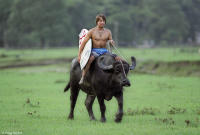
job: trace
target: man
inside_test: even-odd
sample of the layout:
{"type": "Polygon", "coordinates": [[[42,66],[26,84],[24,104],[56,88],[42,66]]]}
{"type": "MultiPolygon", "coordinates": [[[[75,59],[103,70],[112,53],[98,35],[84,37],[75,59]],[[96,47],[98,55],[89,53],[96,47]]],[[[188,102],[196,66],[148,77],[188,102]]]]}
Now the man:
{"type": "MultiPolygon", "coordinates": [[[[88,62],[82,72],[82,76],[80,81],[79,84],[82,84],[84,80],[84,78],[86,74],[89,69],[91,64],[95,58],[105,53],[108,53],[108,50],[106,48],[106,43],[109,41],[111,45],[114,45],[114,41],[112,39],[112,34],[110,30],[103,27],[106,23],[106,17],[102,14],[100,14],[96,16],[96,27],[93,28],[88,31],[87,35],[81,45],[80,50],[79,48],[78,59],[78,60],[80,64],[81,54],[88,40],[91,38],[92,42],[92,50],[91,55],[88,61],[88,62]]],[[[116,60],[120,60],[119,56],[113,55],[114,56],[116,60]]]]}

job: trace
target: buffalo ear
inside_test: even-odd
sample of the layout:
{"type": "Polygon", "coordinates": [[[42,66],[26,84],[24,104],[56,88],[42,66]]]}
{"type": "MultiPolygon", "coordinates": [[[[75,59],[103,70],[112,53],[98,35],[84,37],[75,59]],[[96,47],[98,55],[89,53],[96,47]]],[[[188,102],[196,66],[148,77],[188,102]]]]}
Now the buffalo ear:
{"type": "Polygon", "coordinates": [[[130,65],[129,69],[132,70],[134,70],[136,66],[136,60],[134,56],[131,57],[132,65],[130,65]]]}

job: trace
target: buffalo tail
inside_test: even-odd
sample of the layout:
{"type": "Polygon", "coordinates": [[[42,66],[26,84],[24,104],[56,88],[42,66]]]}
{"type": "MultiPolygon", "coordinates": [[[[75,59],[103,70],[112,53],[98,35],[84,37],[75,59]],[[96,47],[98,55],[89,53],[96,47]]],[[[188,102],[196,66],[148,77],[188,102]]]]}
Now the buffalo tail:
{"type": "Polygon", "coordinates": [[[70,87],[70,81],[69,81],[64,90],[64,92],[68,91],[68,90],[70,87]]]}

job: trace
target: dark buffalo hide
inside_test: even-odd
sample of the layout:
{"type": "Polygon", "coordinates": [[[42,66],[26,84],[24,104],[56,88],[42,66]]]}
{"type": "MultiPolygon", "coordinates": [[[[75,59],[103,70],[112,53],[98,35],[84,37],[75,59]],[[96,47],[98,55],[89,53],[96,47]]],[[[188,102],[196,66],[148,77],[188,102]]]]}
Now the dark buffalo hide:
{"type": "Polygon", "coordinates": [[[88,72],[85,77],[84,81],[82,85],[78,85],[81,77],[81,71],[80,66],[76,58],[72,60],[71,68],[70,73],[70,80],[65,89],[64,88],[65,93],[70,87],[71,93],[71,98],[70,96],[71,104],[70,113],[68,117],[69,119],[73,119],[74,117],[74,109],[78,95],[80,89],[86,93],[87,93],[87,98],[86,96],[85,104],[89,114],[89,116],[91,120],[95,120],[95,118],[92,110],[92,106],[95,99],[97,97],[100,106],[101,116],[101,121],[104,122],[106,121],[105,114],[106,107],[104,103],[104,99],[108,100],[112,99],[113,96],[117,99],[118,103],[118,112],[117,112],[115,121],[119,123],[122,119],[123,113],[123,87],[126,86],[130,86],[130,83],[127,77],[127,75],[129,71],[129,69],[134,69],[135,65],[136,67],[136,62],[134,57],[130,58],[132,59],[132,65],[130,66],[127,62],[123,61],[116,61],[111,55],[107,54],[106,54],[96,58],[91,65],[91,66],[88,72]]]}

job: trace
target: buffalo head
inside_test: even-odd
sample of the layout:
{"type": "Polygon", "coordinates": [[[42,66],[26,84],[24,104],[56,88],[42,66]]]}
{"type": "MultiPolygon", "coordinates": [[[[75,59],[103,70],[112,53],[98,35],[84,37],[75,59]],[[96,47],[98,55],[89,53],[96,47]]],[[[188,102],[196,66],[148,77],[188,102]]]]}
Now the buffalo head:
{"type": "Polygon", "coordinates": [[[135,58],[133,57],[131,57],[132,63],[131,67],[127,62],[126,62],[122,60],[120,61],[115,61],[113,57],[106,55],[104,57],[103,55],[100,59],[99,58],[97,62],[99,67],[106,72],[110,73],[112,76],[112,80],[115,84],[119,84],[121,86],[129,86],[131,85],[129,79],[128,81],[127,75],[129,71],[129,70],[133,70],[135,68],[136,64],[135,58]]]}

